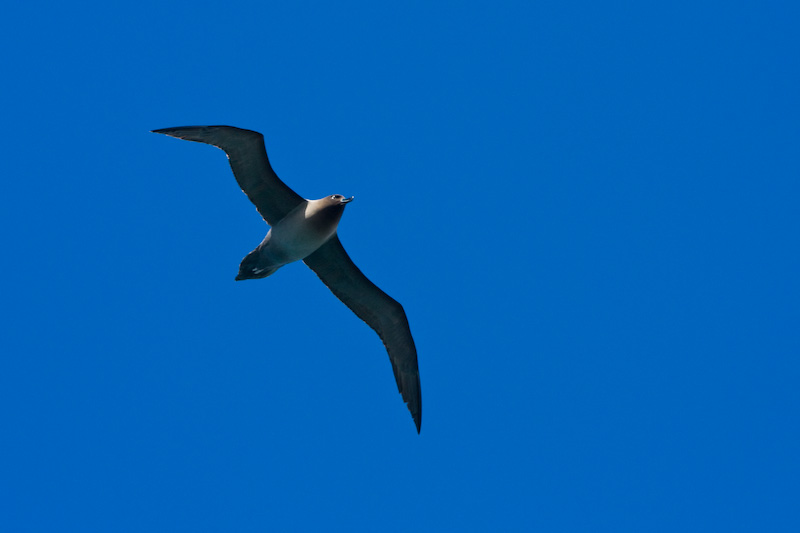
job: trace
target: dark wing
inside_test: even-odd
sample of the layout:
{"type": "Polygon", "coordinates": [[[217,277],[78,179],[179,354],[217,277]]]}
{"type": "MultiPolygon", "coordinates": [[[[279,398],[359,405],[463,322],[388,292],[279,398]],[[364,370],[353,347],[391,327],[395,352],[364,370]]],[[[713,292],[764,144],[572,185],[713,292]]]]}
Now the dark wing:
{"type": "Polygon", "coordinates": [[[405,313],[401,305],[372,283],[355,265],[345,251],[336,234],[329,241],[303,260],[319,277],[328,288],[360,318],[376,331],[387,349],[397,383],[398,389],[407,405],[419,433],[421,425],[421,391],[416,349],[405,313]]]}
{"type": "Polygon", "coordinates": [[[234,175],[239,185],[268,224],[273,226],[295,207],[305,200],[280,180],[271,167],[264,144],[263,135],[257,132],[228,126],[186,126],[152,130],[155,132],[186,140],[205,143],[215,146],[226,152],[234,175]]]}

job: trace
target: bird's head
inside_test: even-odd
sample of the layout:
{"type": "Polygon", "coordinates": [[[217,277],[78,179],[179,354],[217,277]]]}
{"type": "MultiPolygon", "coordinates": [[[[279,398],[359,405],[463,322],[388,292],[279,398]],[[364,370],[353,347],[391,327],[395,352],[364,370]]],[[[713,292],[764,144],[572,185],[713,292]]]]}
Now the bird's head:
{"type": "Polygon", "coordinates": [[[338,194],[334,194],[326,198],[328,205],[339,206],[344,207],[348,203],[354,200],[354,195],[348,198],[338,194]]]}

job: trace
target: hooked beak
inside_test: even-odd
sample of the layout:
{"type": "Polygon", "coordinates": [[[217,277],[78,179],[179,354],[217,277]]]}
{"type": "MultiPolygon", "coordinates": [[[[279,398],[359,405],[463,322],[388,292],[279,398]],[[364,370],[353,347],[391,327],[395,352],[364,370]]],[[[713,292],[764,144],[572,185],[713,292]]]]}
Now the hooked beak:
{"type": "Polygon", "coordinates": [[[354,200],[354,196],[349,197],[351,198],[347,198],[340,200],[342,201],[340,202],[345,204],[350,202],[354,200]]]}

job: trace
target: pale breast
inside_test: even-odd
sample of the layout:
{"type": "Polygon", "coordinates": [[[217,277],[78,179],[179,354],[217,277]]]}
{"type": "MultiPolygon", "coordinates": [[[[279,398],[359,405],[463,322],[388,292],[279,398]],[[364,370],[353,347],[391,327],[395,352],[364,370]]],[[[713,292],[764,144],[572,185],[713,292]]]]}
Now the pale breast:
{"type": "Polygon", "coordinates": [[[307,201],[299,205],[270,230],[271,236],[269,242],[269,253],[275,259],[283,263],[287,263],[303,259],[315,251],[335,233],[342,213],[341,209],[321,209],[319,201],[307,201]]]}

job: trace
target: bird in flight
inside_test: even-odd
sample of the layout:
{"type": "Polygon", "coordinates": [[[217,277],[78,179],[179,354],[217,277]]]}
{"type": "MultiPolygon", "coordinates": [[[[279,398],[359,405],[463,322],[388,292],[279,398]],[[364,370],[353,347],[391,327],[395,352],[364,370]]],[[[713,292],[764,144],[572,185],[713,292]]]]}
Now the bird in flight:
{"type": "Polygon", "coordinates": [[[409,410],[419,433],[421,426],[421,392],[416,349],[403,307],[371,282],[356,266],[345,251],[337,235],[337,228],[345,206],[354,199],[335,194],[316,200],[305,200],[280,180],[269,163],[263,137],[260,133],[229,126],[187,126],[152,130],[158,133],[186,140],[210,144],[223,150],[227,155],[234,175],[240,187],[271,228],[261,243],[242,260],[236,280],[256,279],[269,276],[282,266],[301,259],[340,300],[379,335],[387,350],[399,391],[409,410]]]}

